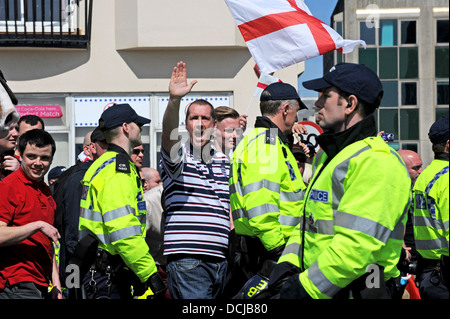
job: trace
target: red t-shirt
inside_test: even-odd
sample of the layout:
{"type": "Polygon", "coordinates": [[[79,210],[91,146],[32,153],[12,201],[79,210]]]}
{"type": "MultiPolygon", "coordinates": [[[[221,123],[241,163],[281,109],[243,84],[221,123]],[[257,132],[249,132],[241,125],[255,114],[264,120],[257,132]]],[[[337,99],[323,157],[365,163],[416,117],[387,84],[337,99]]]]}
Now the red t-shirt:
{"type": "MultiPolygon", "coordinates": [[[[12,227],[22,226],[35,221],[44,221],[53,226],[56,207],[56,203],[51,196],[51,192],[48,186],[42,180],[39,184],[28,179],[21,168],[18,169],[0,182],[0,221],[1,221],[12,227]]],[[[47,286],[52,272],[52,259],[53,249],[51,239],[39,231],[18,244],[5,247],[0,247],[0,290],[3,290],[7,281],[12,285],[22,282],[33,282],[42,286],[47,286]]]]}

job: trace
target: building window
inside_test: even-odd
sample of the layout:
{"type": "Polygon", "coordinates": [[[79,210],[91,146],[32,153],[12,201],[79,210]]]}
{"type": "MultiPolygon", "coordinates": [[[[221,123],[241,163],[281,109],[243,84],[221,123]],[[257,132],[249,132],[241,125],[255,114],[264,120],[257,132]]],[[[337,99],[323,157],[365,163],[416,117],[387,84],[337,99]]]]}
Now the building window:
{"type": "Polygon", "coordinates": [[[448,108],[449,102],[450,104],[449,93],[449,82],[437,82],[437,104],[440,105],[446,105],[448,108]]]}
{"type": "Polygon", "coordinates": [[[449,76],[449,47],[440,47],[440,46],[435,48],[435,59],[436,63],[435,68],[435,74],[436,78],[448,78],[449,76]]]}
{"type": "Polygon", "coordinates": [[[416,21],[401,21],[401,44],[416,44],[417,42],[417,38],[416,21]]]}
{"type": "Polygon", "coordinates": [[[449,24],[449,19],[444,20],[436,20],[436,34],[435,57],[435,66],[436,88],[436,104],[435,113],[436,119],[444,115],[449,114],[449,36],[448,32],[449,24]]]}
{"type": "Polygon", "coordinates": [[[365,22],[360,22],[360,38],[365,41],[367,45],[374,45],[376,44],[375,33],[376,28],[374,28],[370,26],[365,22]]]}
{"type": "Polygon", "coordinates": [[[437,20],[437,43],[449,43],[449,20],[437,20]]]}
{"type": "Polygon", "coordinates": [[[401,105],[417,105],[417,82],[405,82],[401,84],[401,101],[402,101],[401,105]]]}
{"type": "Polygon", "coordinates": [[[379,45],[382,46],[396,46],[397,44],[397,20],[381,20],[380,22],[379,35],[379,45]]]}
{"type": "MultiPolygon", "coordinates": [[[[343,23],[341,22],[336,22],[335,24],[336,28],[336,32],[340,35],[343,36],[343,23]]],[[[340,53],[339,53],[336,51],[335,57],[336,55],[336,60],[335,64],[337,64],[343,62],[343,55],[340,53]]]]}
{"type": "Polygon", "coordinates": [[[359,49],[359,63],[366,65],[379,75],[384,89],[384,96],[376,116],[379,131],[394,133],[396,142],[391,144],[395,148],[417,150],[419,141],[418,81],[419,73],[419,50],[417,42],[417,22],[413,20],[404,20],[382,19],[379,22],[379,29],[369,26],[364,22],[360,20],[360,38],[366,42],[367,49],[359,49]]]}

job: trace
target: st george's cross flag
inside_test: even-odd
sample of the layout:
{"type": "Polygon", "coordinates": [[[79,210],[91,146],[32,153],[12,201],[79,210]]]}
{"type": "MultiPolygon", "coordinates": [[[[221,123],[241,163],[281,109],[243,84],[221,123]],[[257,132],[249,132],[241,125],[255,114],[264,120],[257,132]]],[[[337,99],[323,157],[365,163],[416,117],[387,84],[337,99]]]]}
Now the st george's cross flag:
{"type": "Polygon", "coordinates": [[[363,40],[345,40],[334,30],[326,24],[313,16],[306,5],[302,0],[225,0],[251,53],[262,73],[271,73],[305,60],[336,50],[344,54],[352,52],[357,45],[367,46],[363,40]]]}
{"type": "Polygon", "coordinates": [[[255,97],[259,99],[263,91],[271,84],[277,82],[282,82],[281,80],[271,75],[265,73],[261,73],[261,75],[258,81],[257,86],[254,93],[254,97],[255,97]]]}

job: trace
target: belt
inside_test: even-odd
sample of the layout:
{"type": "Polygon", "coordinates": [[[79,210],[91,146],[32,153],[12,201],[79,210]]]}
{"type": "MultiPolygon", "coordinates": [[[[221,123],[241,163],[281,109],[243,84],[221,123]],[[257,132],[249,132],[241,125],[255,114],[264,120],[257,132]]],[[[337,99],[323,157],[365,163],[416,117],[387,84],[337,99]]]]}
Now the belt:
{"type": "Polygon", "coordinates": [[[176,253],[178,254],[174,254],[168,255],[167,260],[168,263],[180,260],[180,259],[184,259],[189,258],[200,260],[204,262],[217,263],[218,263],[222,262],[226,260],[225,258],[212,256],[208,255],[196,254],[176,253]]]}
{"type": "Polygon", "coordinates": [[[104,272],[108,266],[110,266],[112,270],[117,271],[121,268],[125,266],[125,265],[120,255],[113,255],[106,251],[102,249],[97,249],[95,261],[94,266],[95,264],[95,270],[97,271],[104,272]]]}

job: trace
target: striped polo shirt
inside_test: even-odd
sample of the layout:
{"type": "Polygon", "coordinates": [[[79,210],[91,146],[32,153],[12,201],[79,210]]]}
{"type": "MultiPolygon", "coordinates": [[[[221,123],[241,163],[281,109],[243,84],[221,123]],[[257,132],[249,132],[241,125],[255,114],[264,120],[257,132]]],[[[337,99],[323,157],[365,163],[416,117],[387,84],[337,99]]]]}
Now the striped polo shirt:
{"type": "Polygon", "coordinates": [[[226,155],[213,149],[211,158],[208,163],[195,157],[190,142],[180,147],[176,158],[171,158],[162,148],[161,159],[162,177],[167,215],[164,236],[164,255],[179,254],[187,254],[206,255],[225,258],[228,247],[228,237],[230,229],[229,211],[230,207],[228,178],[229,180],[230,167],[229,160],[226,155]]]}

